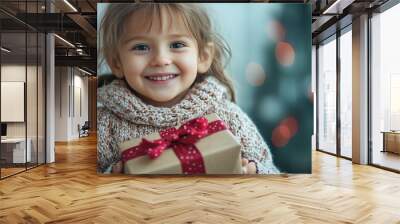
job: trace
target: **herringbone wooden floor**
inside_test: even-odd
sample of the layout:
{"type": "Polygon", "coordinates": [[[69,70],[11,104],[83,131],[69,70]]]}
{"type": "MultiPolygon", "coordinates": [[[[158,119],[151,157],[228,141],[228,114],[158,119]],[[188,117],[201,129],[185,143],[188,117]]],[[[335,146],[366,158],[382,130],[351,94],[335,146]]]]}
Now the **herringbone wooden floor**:
{"type": "Polygon", "coordinates": [[[374,223],[400,223],[400,175],[372,167],[355,165],[348,161],[318,152],[313,152],[313,175],[219,177],[166,177],[98,176],[95,171],[96,161],[96,139],[92,137],[67,144],[56,144],[56,163],[40,167],[0,181],[0,223],[211,223],[374,223]]]}

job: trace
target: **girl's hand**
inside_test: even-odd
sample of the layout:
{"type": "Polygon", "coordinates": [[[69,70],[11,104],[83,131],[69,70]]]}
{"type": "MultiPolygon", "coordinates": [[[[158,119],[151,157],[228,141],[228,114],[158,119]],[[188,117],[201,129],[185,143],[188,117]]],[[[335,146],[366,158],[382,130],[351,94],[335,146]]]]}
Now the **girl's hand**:
{"type": "Polygon", "coordinates": [[[254,161],[249,162],[249,160],[244,158],[242,160],[242,174],[255,174],[257,173],[257,169],[256,165],[254,161]]]}
{"type": "Polygon", "coordinates": [[[112,169],[112,173],[122,173],[123,169],[123,165],[121,161],[117,162],[117,163],[113,165],[112,169]]]}

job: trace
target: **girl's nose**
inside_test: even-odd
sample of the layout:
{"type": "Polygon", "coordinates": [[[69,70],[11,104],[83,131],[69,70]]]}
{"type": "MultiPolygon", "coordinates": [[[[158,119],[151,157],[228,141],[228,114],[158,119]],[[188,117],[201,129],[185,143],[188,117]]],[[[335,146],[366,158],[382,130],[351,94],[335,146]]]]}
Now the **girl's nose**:
{"type": "Polygon", "coordinates": [[[151,62],[151,65],[154,66],[164,66],[168,65],[172,63],[172,61],[169,56],[168,53],[160,51],[156,52],[151,62]]]}

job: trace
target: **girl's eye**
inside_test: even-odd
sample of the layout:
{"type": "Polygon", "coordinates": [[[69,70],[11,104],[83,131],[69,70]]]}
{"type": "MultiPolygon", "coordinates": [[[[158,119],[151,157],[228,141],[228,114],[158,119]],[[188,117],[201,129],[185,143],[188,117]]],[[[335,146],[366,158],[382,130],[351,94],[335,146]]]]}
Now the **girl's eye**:
{"type": "Polygon", "coordinates": [[[148,45],[144,44],[139,44],[135,45],[132,49],[136,51],[149,51],[150,49],[148,45]]]}
{"type": "Polygon", "coordinates": [[[170,47],[171,48],[182,48],[186,46],[184,43],[180,42],[175,42],[171,44],[170,47]]]}

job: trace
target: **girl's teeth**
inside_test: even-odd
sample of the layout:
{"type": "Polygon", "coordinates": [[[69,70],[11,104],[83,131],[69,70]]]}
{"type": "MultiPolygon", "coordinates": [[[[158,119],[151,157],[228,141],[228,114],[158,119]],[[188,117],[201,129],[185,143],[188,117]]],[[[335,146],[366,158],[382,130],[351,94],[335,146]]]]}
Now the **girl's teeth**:
{"type": "Polygon", "coordinates": [[[163,81],[174,78],[176,76],[174,75],[168,75],[166,76],[154,76],[148,77],[148,79],[158,81],[163,81]]]}

